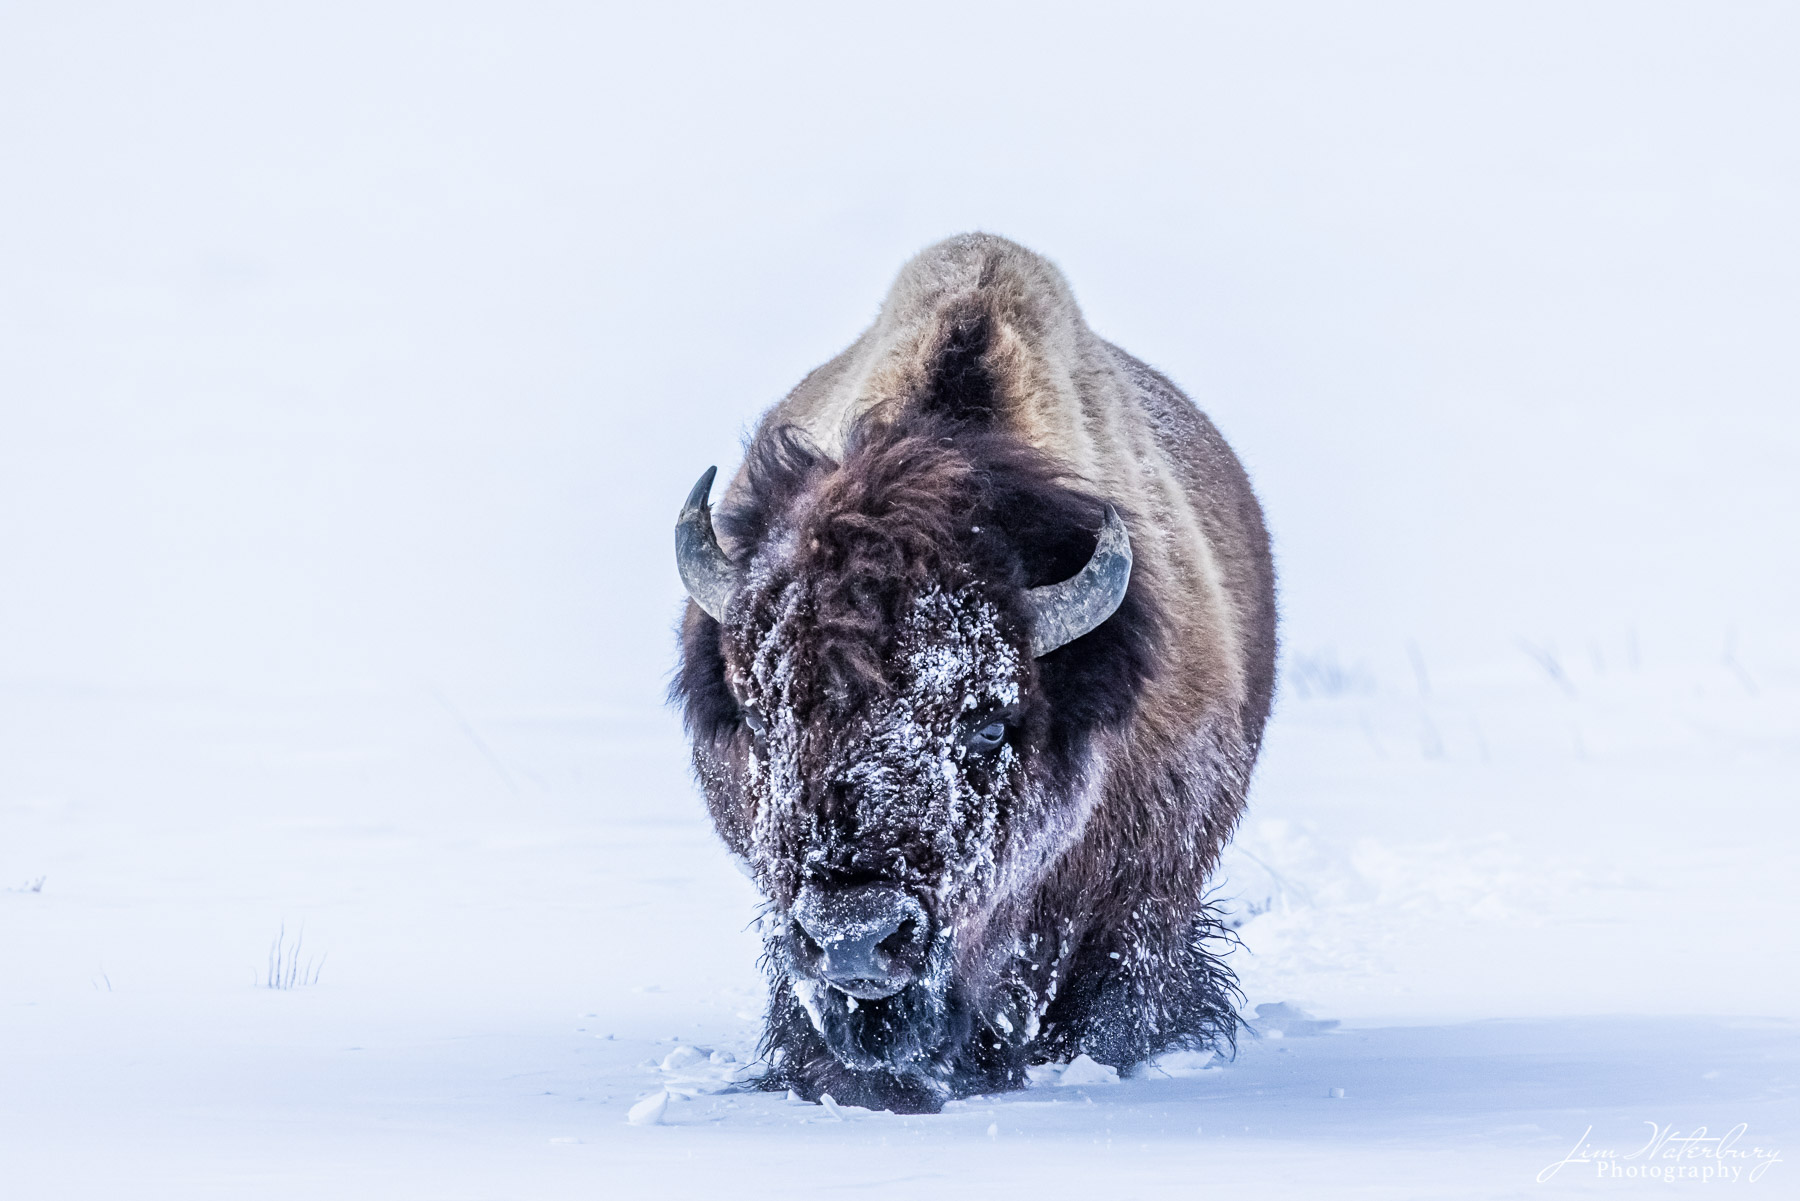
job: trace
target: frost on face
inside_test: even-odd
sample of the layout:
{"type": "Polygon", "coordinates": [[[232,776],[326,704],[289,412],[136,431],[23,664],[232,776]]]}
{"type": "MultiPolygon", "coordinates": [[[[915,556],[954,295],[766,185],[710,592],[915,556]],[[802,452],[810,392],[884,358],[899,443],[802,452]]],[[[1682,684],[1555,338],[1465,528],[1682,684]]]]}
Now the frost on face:
{"type": "Polygon", "coordinates": [[[860,753],[843,777],[856,797],[862,836],[903,846],[909,841],[927,841],[938,877],[930,882],[942,900],[961,900],[992,880],[1005,796],[1020,784],[1021,766],[1013,747],[1005,743],[985,757],[968,749],[970,727],[1019,704],[1022,666],[1018,652],[999,635],[994,608],[968,590],[952,595],[935,588],[917,599],[896,646],[896,691],[866,715],[860,753]]]}
{"type": "Polygon", "coordinates": [[[796,679],[808,623],[798,587],[790,585],[780,598],[773,625],[746,657],[745,703],[754,706],[766,727],[755,751],[746,761],[744,791],[753,808],[752,856],[770,876],[775,891],[791,894],[806,875],[872,874],[932,891],[945,907],[978,896],[992,884],[1009,801],[1023,786],[1023,766],[1009,741],[986,755],[969,749],[970,731],[1018,706],[1027,663],[1000,631],[998,613],[973,587],[950,592],[934,586],[909,605],[883,658],[884,687],[849,711],[798,712],[795,697],[819,695],[818,681],[796,679]]]}

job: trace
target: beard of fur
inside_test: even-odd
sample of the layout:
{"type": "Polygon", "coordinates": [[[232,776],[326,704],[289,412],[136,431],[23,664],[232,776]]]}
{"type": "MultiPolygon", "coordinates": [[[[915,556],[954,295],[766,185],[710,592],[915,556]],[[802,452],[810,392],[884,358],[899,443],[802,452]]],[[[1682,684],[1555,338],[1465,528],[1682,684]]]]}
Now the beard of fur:
{"type": "Polygon", "coordinates": [[[827,1049],[838,1062],[857,1071],[882,1071],[898,1075],[932,1074],[935,1059],[946,1046],[956,1043],[959,1025],[952,999],[950,938],[940,936],[933,945],[920,978],[890,996],[872,1000],[857,999],[797,972],[788,960],[784,946],[771,947],[770,962],[779,965],[775,991],[785,982],[827,1049]]]}
{"type": "Polygon", "coordinates": [[[793,970],[780,946],[771,943],[764,958],[771,975],[770,1008],[759,1052],[769,1068],[757,1085],[764,1090],[790,1089],[813,1102],[827,1094],[845,1104],[900,1113],[935,1113],[951,1098],[973,1091],[973,1081],[999,1080],[969,1061],[975,1025],[972,1008],[952,975],[950,938],[940,938],[933,948],[921,980],[890,997],[872,1001],[854,1000],[793,970]]]}

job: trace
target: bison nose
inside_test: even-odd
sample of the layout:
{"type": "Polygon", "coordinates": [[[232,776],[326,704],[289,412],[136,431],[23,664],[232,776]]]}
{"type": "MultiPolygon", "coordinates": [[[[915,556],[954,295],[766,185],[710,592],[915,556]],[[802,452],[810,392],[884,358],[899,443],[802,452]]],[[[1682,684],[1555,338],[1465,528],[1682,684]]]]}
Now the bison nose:
{"type": "Polygon", "coordinates": [[[927,931],[927,919],[921,904],[906,892],[888,885],[867,885],[841,889],[804,889],[792,909],[798,966],[849,995],[863,999],[877,999],[895,994],[916,978],[923,964],[927,931]]]}

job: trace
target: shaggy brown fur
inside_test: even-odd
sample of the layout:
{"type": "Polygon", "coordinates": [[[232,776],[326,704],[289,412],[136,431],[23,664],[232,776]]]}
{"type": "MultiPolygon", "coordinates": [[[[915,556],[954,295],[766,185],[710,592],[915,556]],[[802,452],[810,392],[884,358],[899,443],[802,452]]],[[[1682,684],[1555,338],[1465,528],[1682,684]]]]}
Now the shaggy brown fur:
{"type": "Polygon", "coordinates": [[[1019,246],[988,235],[966,235],[928,250],[906,266],[872,328],[764,417],[718,516],[723,545],[745,572],[722,625],[690,605],[677,690],[685,705],[698,774],[717,828],[769,896],[770,1083],[858,1104],[933,1110],[949,1095],[1019,1085],[1025,1064],[1082,1053],[1124,1067],[1169,1047],[1229,1040],[1235,1019],[1204,888],[1240,812],[1270,701],[1276,640],[1272,566],[1260,510],[1241,467],[1214,428],[1168,380],[1089,331],[1055,268],[1019,246]],[[894,996],[857,1005],[798,969],[788,911],[802,887],[897,886],[920,898],[933,926],[930,960],[919,983],[894,996]],[[1088,560],[1108,502],[1126,519],[1136,559],[1130,587],[1117,613],[1086,636],[1032,660],[1026,589],[1068,578],[1088,560]],[[989,758],[966,749],[971,727],[1004,720],[1006,744],[989,758]]]}

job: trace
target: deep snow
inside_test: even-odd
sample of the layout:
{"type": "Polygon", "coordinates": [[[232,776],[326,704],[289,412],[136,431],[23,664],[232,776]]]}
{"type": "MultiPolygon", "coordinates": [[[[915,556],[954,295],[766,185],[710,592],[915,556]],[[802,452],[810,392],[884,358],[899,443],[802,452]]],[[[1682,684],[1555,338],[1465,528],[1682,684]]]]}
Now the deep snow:
{"type": "MultiPolygon", "coordinates": [[[[1649,1123],[1721,1133],[1744,1122],[1750,1143],[1791,1154],[1800,1133],[1791,923],[1800,886],[1768,860],[1794,834],[1790,784],[1800,766],[1800,673],[1790,664],[1669,659],[1640,642],[1637,667],[1571,659],[1560,684],[1523,652],[1483,674],[1388,678],[1368,667],[1337,694],[1302,698],[1291,673],[1228,883],[1246,947],[1235,957],[1258,1029],[1229,1064],[1185,1054],[1113,1084],[1099,1065],[1079,1064],[1027,1091],[907,1119],[728,1090],[752,1054],[761,1004],[752,892],[704,825],[670,720],[578,711],[492,712],[423,690],[285,701],[12,689],[4,697],[5,798],[1,896],[0,1157],[16,1195],[542,1197],[611,1194],[786,1196],[801,1188],[881,1195],[1091,1192],[1317,1197],[1353,1184],[1370,1196],[1489,1197],[1620,1186],[1577,1164],[1540,1187],[1534,1177],[1582,1141],[1623,1154],[1643,1144],[1649,1123]],[[266,988],[268,952],[284,923],[318,982],[284,991],[266,988]],[[633,1126],[627,1112],[649,1097],[657,1122],[633,1126]]],[[[1785,1160],[1757,1181],[1772,1196],[1792,1188],[1785,1160]]]]}

